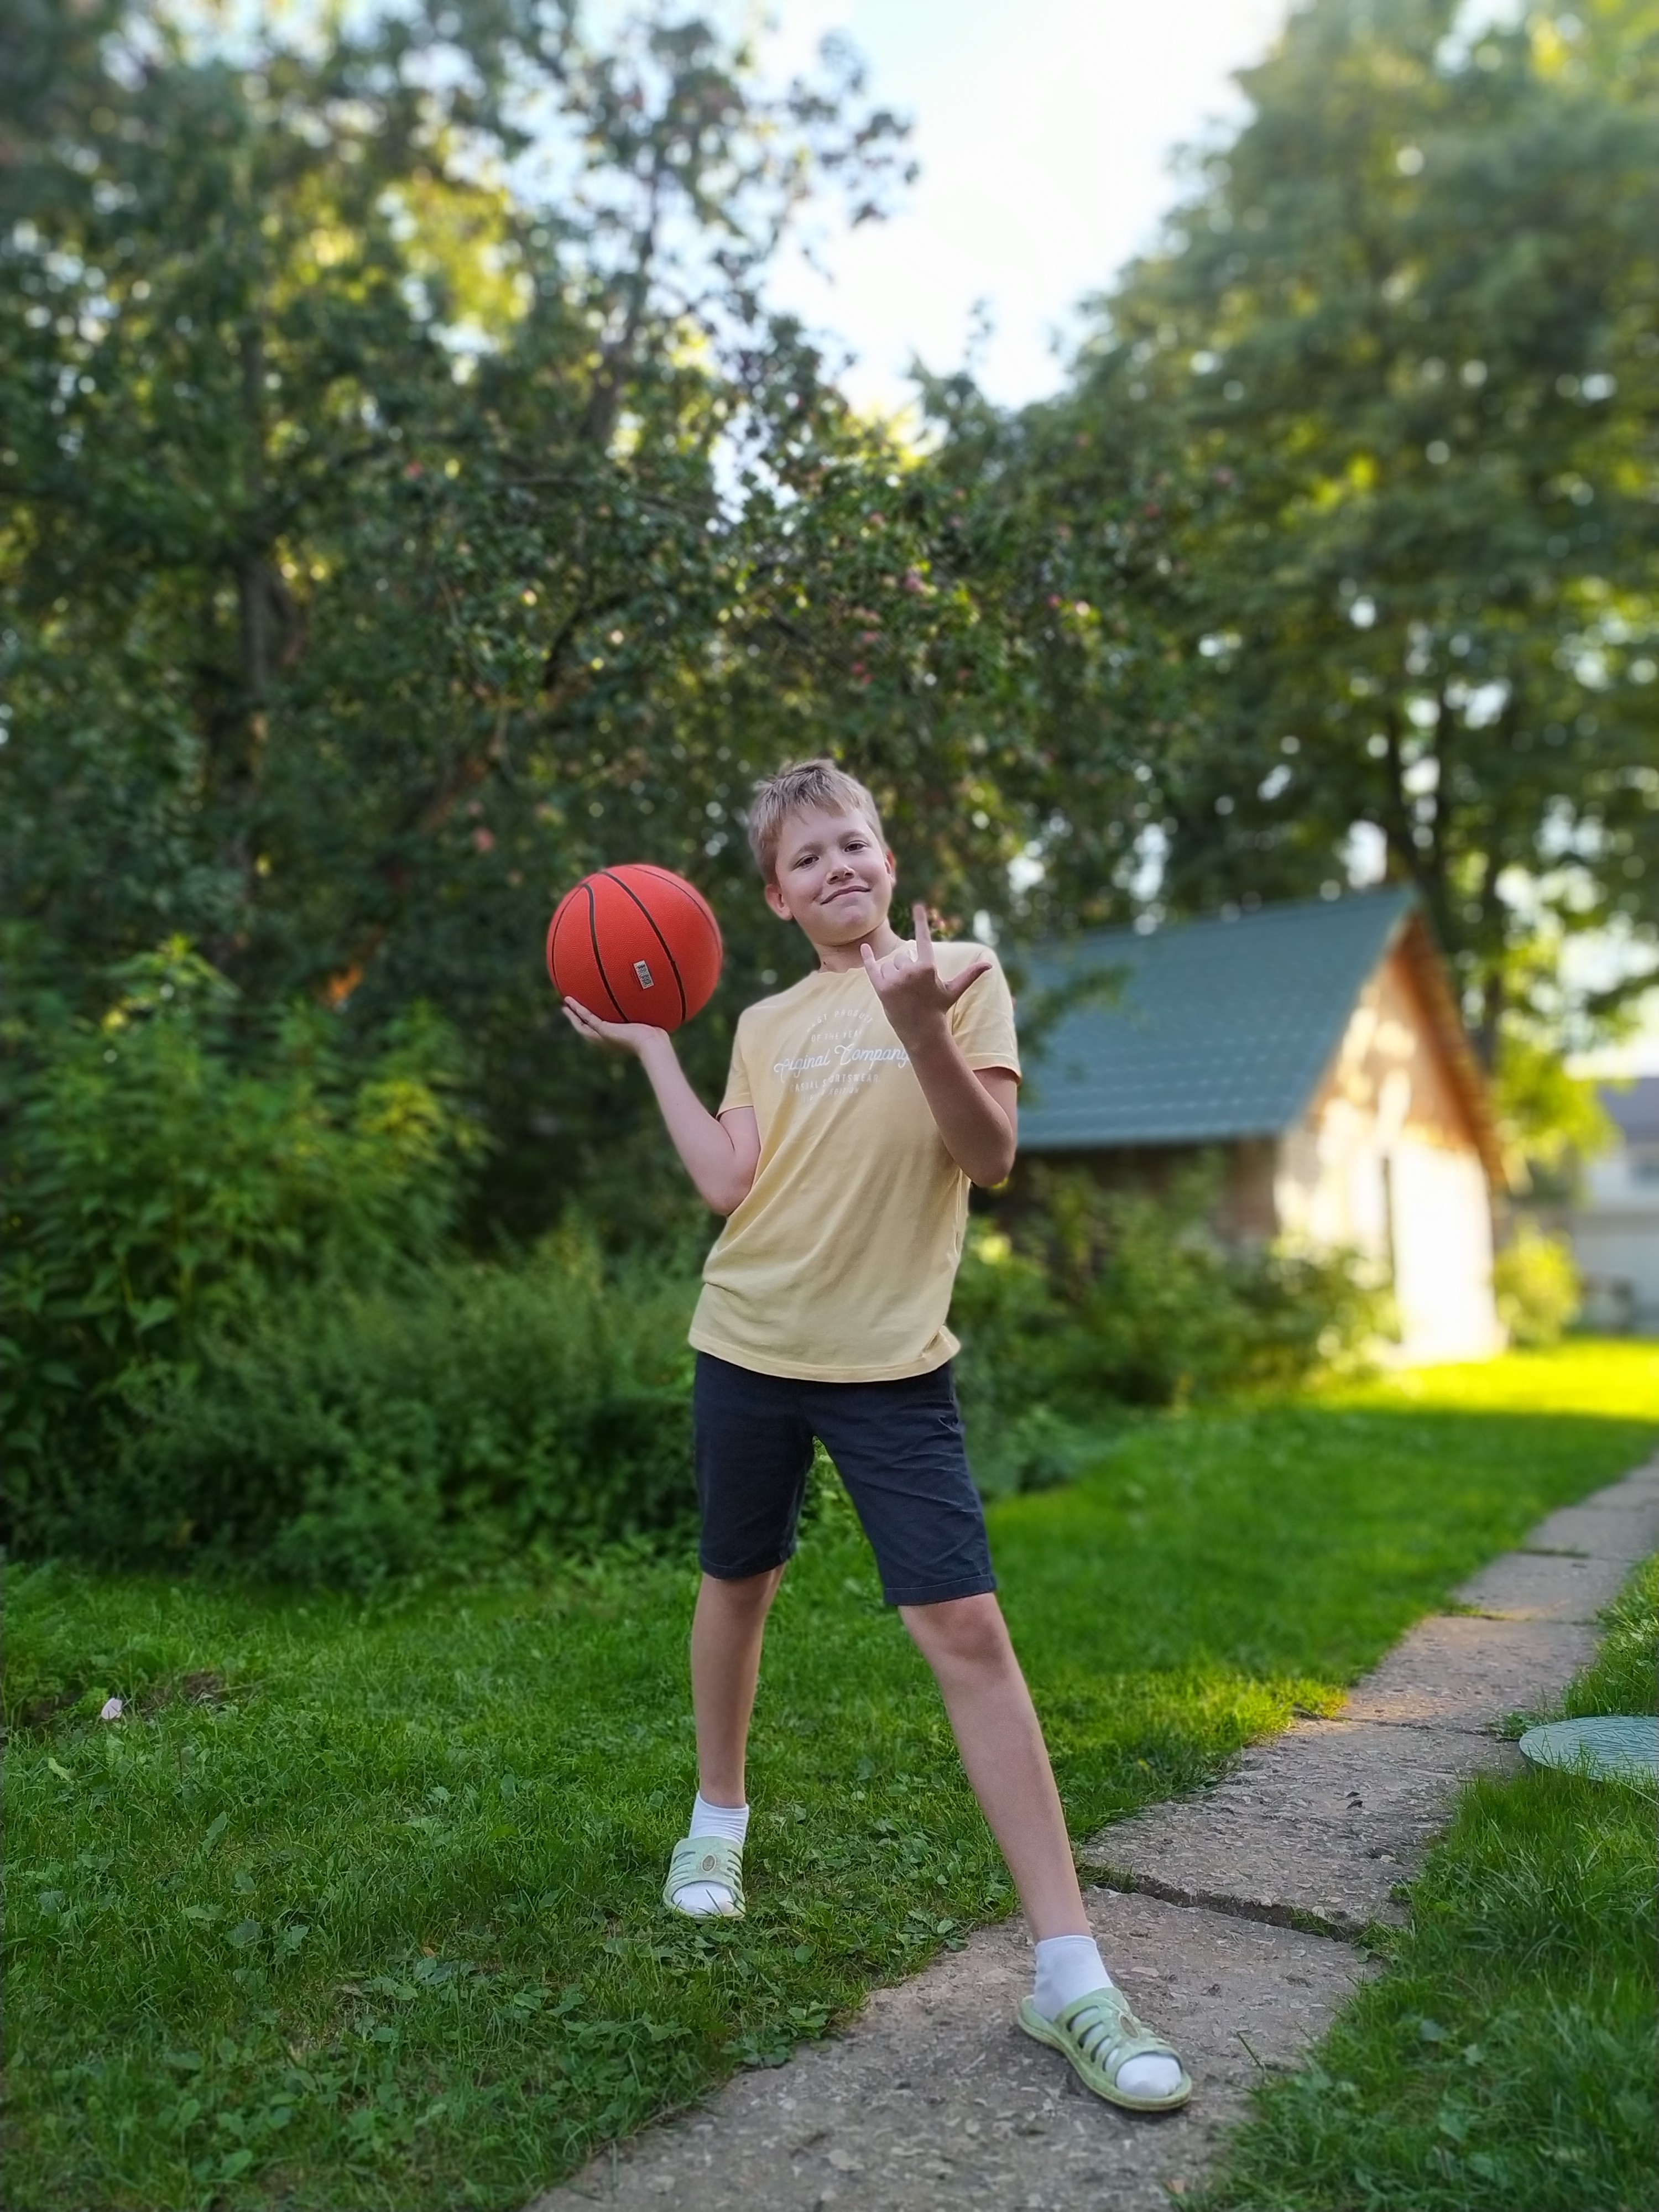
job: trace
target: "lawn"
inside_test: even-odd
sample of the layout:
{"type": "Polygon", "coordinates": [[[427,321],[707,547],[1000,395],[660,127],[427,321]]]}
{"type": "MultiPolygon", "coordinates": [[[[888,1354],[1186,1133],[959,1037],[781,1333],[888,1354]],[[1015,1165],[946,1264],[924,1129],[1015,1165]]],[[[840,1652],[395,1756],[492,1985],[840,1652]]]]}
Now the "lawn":
{"type": "MultiPolygon", "coordinates": [[[[550,1583],[409,1590],[372,1602],[17,1566],[8,1575],[12,2102],[7,2204],[38,2208],[514,2206],[615,2135],[700,2093],[736,2064],[772,2060],[1012,1901],[919,1660],[879,1601],[871,1562],[837,1488],[826,1484],[775,1615],[755,1735],[749,1920],[711,1930],[663,1916],[657,1890],[695,1780],[682,1658],[695,1580],[688,1561],[617,1556],[550,1583]],[[129,1701],[120,1722],[95,1717],[110,1694],[129,1701]]],[[[1196,1784],[1298,1707],[1324,1710],[1407,1624],[1545,1511],[1601,1485],[1649,1451],[1659,1430],[1659,1359],[1650,1347],[1587,1346],[1273,1404],[1146,1421],[1109,1433],[1075,1486],[998,1505],[992,1534],[1011,1621],[1045,1715],[1074,1832],[1196,1784]]]]}
{"type": "MultiPolygon", "coordinates": [[[[1650,2212],[1659,2195],[1659,2136],[1653,2094],[1656,1948],[1654,1792],[1530,1771],[1510,1779],[1472,1782],[1413,1891],[1412,1925],[1392,1942],[1389,1973],[1358,1994],[1307,2065],[1258,2093],[1254,2117],[1232,2143],[1224,2175],[1205,2201],[1212,2212],[1650,2212]]],[[[1613,1610],[1601,1654],[1563,1702],[1565,1714],[1653,1711],[1659,1647],[1659,1560],[1640,1571],[1613,1610]]]]}

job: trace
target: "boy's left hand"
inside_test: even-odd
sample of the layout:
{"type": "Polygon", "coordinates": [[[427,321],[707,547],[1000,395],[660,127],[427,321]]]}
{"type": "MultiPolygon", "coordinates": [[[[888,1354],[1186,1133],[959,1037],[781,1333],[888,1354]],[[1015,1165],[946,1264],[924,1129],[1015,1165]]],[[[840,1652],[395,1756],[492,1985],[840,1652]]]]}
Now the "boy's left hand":
{"type": "Polygon", "coordinates": [[[902,945],[878,958],[866,943],[860,947],[864,967],[896,1032],[908,1046],[921,1042],[979,976],[989,971],[994,963],[988,955],[980,957],[948,981],[939,972],[925,905],[918,902],[913,908],[915,946],[902,945]]]}

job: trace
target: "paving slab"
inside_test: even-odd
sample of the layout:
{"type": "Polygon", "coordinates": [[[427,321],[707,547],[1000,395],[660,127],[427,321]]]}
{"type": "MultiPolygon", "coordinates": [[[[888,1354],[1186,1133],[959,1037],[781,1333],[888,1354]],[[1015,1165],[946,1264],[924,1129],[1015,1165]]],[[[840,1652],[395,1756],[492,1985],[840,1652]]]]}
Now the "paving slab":
{"type": "Polygon", "coordinates": [[[1619,1486],[1620,1503],[1613,1493],[1601,1493],[1608,1502],[1590,1502],[1559,1510],[1540,1522],[1528,1534],[1522,1547],[1526,1551],[1571,1553],[1634,1565],[1659,1549],[1659,1488],[1649,1492],[1645,1484],[1627,1492],[1619,1486]]]}
{"type": "Polygon", "coordinates": [[[1146,1893],[1185,1905],[1221,1909],[1267,1921],[1350,1934],[1376,1922],[1402,1923],[1407,1911],[1392,1893],[1417,1873],[1429,1843],[1444,1824],[1460,1784],[1472,1771],[1515,1771],[1522,1763],[1515,1746],[1445,1726],[1406,1729],[1343,1718],[1299,1723],[1281,1736],[1245,1753],[1236,1772],[1192,1798],[1147,1808],[1090,1838],[1080,1855],[1085,1864],[1146,1893]]]}
{"type": "Polygon", "coordinates": [[[1115,1974],[1140,2011],[1181,2047],[1196,2085],[1193,2103],[1179,2114],[1124,2115],[1083,2092],[1062,2060],[1019,2033],[1013,2014],[1030,1986],[1030,1947],[1013,1923],[982,1931],[912,1982],[874,1994],[849,2035],[800,2049],[785,2068],[741,2075],[706,2110],[650,2131],[537,2201],[530,2212],[581,2212],[594,2204],[699,2212],[811,2212],[837,2205],[862,2212],[963,2212],[963,2207],[1044,2212],[1170,2212],[1171,2181],[1194,2189],[1222,2130],[1238,2116],[1260,2066],[1288,2065],[1328,2023],[1369,1967],[1353,1948],[1316,1935],[1104,1890],[1086,1893],[1091,1918],[1115,1974]]]}
{"type": "Polygon", "coordinates": [[[1580,1501],[1578,1504],[1593,1508],[1610,1505],[1619,1509],[1640,1504],[1659,1495],[1659,1455],[1633,1470],[1616,1482],[1580,1501]]]}
{"type": "Polygon", "coordinates": [[[1435,1615],[1418,1623],[1350,1695],[1342,1716],[1401,1727],[1442,1727],[1489,1733],[1512,1711],[1535,1711],[1553,1700],[1576,1672],[1593,1656],[1597,1640],[1594,1628],[1585,1623],[1435,1615]]]}
{"type": "Polygon", "coordinates": [[[1490,1564],[1454,1592],[1457,1599],[1484,1614],[1512,1620],[1592,1623],[1619,1593],[1629,1572],[1626,1562],[1558,1553],[1511,1553],[1490,1564]]]}

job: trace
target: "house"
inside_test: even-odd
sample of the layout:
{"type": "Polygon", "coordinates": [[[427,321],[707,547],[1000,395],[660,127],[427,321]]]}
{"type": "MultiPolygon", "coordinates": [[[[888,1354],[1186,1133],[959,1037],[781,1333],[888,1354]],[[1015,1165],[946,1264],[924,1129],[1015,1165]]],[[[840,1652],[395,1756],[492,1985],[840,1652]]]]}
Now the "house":
{"type": "Polygon", "coordinates": [[[1291,902],[1139,933],[1108,930],[1033,950],[1021,1009],[1036,1032],[1020,1123],[1021,1153],[1084,1162],[1116,1183],[1155,1182],[1176,1162],[1206,1149],[1221,1152],[1225,1172],[1217,1226],[1227,1236],[1356,1249],[1391,1273],[1407,1359],[1485,1358],[1503,1347],[1492,1289],[1492,1194],[1504,1187],[1504,1161],[1485,1081],[1465,1034],[1445,964],[1412,892],[1389,889],[1340,898],[1291,902]]]}
{"type": "Polygon", "coordinates": [[[1587,1320],[1592,1324],[1659,1335],[1659,1075],[1643,1075],[1626,1085],[1601,1087],[1598,1097],[1619,1133],[1614,1146],[1583,1168],[1581,1190],[1562,1220],[1584,1281],[1587,1320]]]}

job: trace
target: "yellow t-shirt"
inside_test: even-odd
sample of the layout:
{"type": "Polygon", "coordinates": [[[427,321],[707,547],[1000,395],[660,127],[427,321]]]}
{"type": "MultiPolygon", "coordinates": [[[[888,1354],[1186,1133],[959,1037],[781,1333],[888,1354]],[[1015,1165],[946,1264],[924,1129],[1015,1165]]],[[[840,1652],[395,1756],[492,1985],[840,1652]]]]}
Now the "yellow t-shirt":
{"type": "MultiPolygon", "coordinates": [[[[750,1105],[757,1115],[761,1146],[754,1183],[710,1250],[689,1340],[695,1347],[759,1373],[819,1381],[879,1381],[927,1373],[959,1349],[945,1322],[965,1229],[969,1180],[947,1152],[921,1087],[865,971],[820,971],[744,1011],[738,1022],[722,1112],[750,1105]]],[[[1012,1002],[1000,965],[975,981],[949,1012],[950,1028],[970,1068],[1019,1070],[1012,1002]]],[[[975,944],[939,945],[938,967],[948,979],[984,953],[975,944]]]]}

